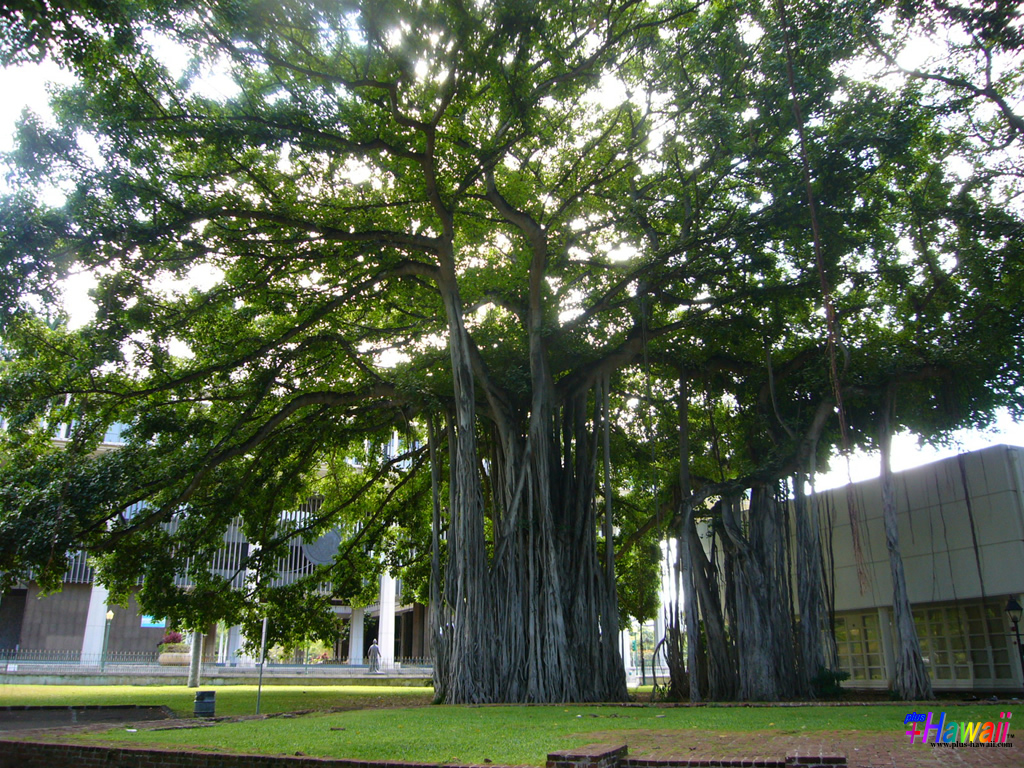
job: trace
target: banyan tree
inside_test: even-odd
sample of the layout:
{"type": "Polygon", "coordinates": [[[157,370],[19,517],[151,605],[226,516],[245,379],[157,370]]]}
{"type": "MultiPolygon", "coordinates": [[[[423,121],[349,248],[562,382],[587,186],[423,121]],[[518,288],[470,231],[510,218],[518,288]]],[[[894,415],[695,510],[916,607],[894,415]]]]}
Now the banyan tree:
{"type": "Polygon", "coordinates": [[[834,445],[868,445],[881,424],[937,434],[1017,401],[1019,212],[1000,203],[1012,186],[980,175],[956,185],[947,180],[949,157],[979,164],[988,157],[961,120],[965,103],[922,90],[919,77],[874,83],[854,62],[889,62],[878,3],[537,2],[166,2],[155,0],[120,9],[85,2],[77,12],[10,14],[0,49],[9,60],[51,54],[76,74],[75,83],[55,93],[52,120],[27,115],[19,126],[9,193],[0,206],[5,418],[0,567],[8,580],[30,571],[54,585],[67,549],[88,548],[114,593],[125,595],[143,578],[143,608],[198,616],[214,610],[251,622],[268,604],[298,632],[328,600],[357,597],[366,569],[393,567],[429,585],[436,693],[445,702],[622,700],[627,694],[619,650],[616,554],[655,529],[676,537],[686,619],[672,617],[674,681],[693,697],[770,699],[808,694],[818,671],[831,668],[820,505],[806,483],[834,445]],[[337,558],[287,589],[274,586],[273,565],[295,535],[315,538],[331,529],[341,538],[337,558]],[[247,535],[251,592],[234,598],[205,565],[233,519],[247,535]],[[74,269],[96,274],[95,317],[77,329],[56,309],[60,279],[74,269]],[[111,422],[127,424],[123,450],[95,455],[99,437],[111,422]],[[72,425],[67,447],[55,451],[48,437],[54,423],[72,425]],[[316,512],[297,524],[280,514],[313,498],[316,512]],[[173,586],[184,569],[198,586],[187,595],[173,586]],[[710,520],[714,549],[697,535],[710,520]]]}

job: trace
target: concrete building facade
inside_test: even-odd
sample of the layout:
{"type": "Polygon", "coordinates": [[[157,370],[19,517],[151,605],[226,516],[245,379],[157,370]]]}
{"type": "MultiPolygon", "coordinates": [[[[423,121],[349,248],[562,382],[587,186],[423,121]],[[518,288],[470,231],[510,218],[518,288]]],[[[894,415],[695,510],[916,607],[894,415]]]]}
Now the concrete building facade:
{"type": "MultiPolygon", "coordinates": [[[[909,596],[925,662],[936,690],[1021,690],[1024,680],[1012,626],[1004,608],[1009,598],[1024,598],[1024,449],[1002,445],[960,455],[895,474],[900,543],[909,596]]],[[[885,689],[894,675],[891,569],[882,518],[881,481],[873,479],[822,493],[822,513],[832,534],[826,538],[826,566],[834,579],[835,630],[840,666],[851,675],[848,686],[885,689]],[[854,551],[849,510],[851,499],[860,520],[864,579],[863,587],[854,551]]]]}
{"type": "MultiPolygon", "coordinates": [[[[22,658],[98,665],[105,659],[144,660],[151,655],[155,661],[158,644],[168,629],[162,621],[143,615],[133,598],[126,608],[108,604],[106,589],[90,581],[86,583],[65,582],[60,592],[44,596],[34,581],[0,595],[0,660],[22,658]],[[107,624],[108,611],[111,616],[109,630],[107,624]]],[[[382,578],[382,601],[371,606],[355,609],[341,605],[335,606],[335,615],[347,631],[334,648],[334,660],[354,665],[364,664],[368,647],[375,639],[379,644],[383,667],[409,660],[422,660],[428,653],[426,638],[426,608],[416,603],[401,604],[401,585],[388,575],[382,578]]],[[[239,627],[227,627],[222,633],[211,627],[204,640],[204,656],[207,661],[229,666],[256,664],[254,659],[242,653],[244,638],[239,627]]]]}
{"type": "MultiPolygon", "coordinates": [[[[85,551],[67,554],[69,566],[60,593],[44,596],[33,581],[0,595],[0,659],[18,654],[100,665],[103,656],[155,655],[157,645],[168,629],[159,621],[142,615],[133,598],[126,608],[108,605],[107,591],[96,582],[85,551]]],[[[335,657],[356,666],[362,664],[371,643],[377,639],[384,667],[406,659],[421,659],[428,655],[425,607],[413,602],[403,603],[401,582],[386,573],[380,579],[380,602],[357,610],[345,605],[335,605],[335,614],[348,630],[335,648],[335,657]]],[[[310,543],[299,537],[292,538],[286,555],[278,564],[274,586],[287,585],[333,559],[341,539],[340,534],[333,531],[310,543]]],[[[251,545],[243,536],[240,521],[233,521],[223,535],[223,545],[209,565],[214,572],[228,580],[232,588],[241,588],[248,574],[244,567],[251,545]]],[[[205,635],[204,657],[224,665],[251,664],[255,661],[241,653],[244,640],[239,627],[226,627],[218,637],[215,626],[205,635]]],[[[121,424],[111,425],[97,452],[118,450],[123,444],[121,424]]],[[[295,522],[316,511],[320,502],[312,501],[283,517],[295,522]]],[[[67,442],[71,430],[61,426],[52,440],[57,446],[67,442]]],[[[176,584],[187,589],[188,583],[180,578],[176,584]]],[[[174,528],[178,523],[173,519],[167,526],[174,528]]]]}

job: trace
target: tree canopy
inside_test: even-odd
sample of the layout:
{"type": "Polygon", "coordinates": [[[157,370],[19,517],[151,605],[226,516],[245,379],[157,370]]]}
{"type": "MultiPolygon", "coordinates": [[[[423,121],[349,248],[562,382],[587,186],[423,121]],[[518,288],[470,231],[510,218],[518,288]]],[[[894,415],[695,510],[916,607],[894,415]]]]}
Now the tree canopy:
{"type": "Polygon", "coordinates": [[[77,83],[55,94],[53,122],[26,115],[9,161],[15,190],[0,202],[0,278],[3,324],[0,566],[7,584],[32,572],[47,586],[59,583],[66,550],[85,547],[99,559],[104,580],[121,595],[143,578],[142,606],[191,620],[252,617],[257,602],[278,605],[284,627],[310,627],[328,596],[357,597],[362,575],[386,564],[426,578],[436,540],[434,636],[439,696],[450,701],[609,699],[626,693],[614,637],[618,622],[614,557],[703,504],[811,471],[832,447],[871,444],[895,388],[895,423],[929,436],[988,422],[998,406],[1021,412],[1022,254],[1019,160],[1019,19],[1001,4],[846,2],[428,1],[141,2],[54,10],[40,3],[9,12],[1,49],[9,60],[48,54],[75,71],[77,83]],[[290,587],[274,587],[274,564],[297,532],[312,538],[334,528],[343,532],[338,558],[290,587]],[[52,308],[64,275],[84,268],[98,275],[95,320],[73,331],[52,308]],[[236,517],[249,541],[250,590],[231,592],[207,563],[236,517]],[[934,68],[900,66],[902,49],[926,36],[952,36],[956,55],[934,68]],[[127,424],[124,449],[95,453],[112,423],[127,424]],[[314,500],[315,511],[301,526],[281,514],[314,500]],[[55,424],[73,425],[66,446],[50,441],[55,424]],[[186,594],[173,585],[186,571],[196,585],[186,594]]]}

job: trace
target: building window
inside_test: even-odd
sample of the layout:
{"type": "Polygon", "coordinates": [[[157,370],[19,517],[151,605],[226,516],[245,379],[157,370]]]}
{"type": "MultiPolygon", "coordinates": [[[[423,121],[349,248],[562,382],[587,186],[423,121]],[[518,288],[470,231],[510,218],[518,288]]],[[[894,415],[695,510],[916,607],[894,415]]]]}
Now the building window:
{"type": "Polygon", "coordinates": [[[835,633],[840,665],[841,669],[849,673],[852,682],[882,681],[886,679],[877,613],[864,613],[835,616],[835,633]]]}
{"type": "Polygon", "coordinates": [[[925,663],[934,682],[973,685],[1013,680],[1008,640],[1002,605],[998,602],[975,602],[950,605],[921,606],[912,610],[925,663]]]}

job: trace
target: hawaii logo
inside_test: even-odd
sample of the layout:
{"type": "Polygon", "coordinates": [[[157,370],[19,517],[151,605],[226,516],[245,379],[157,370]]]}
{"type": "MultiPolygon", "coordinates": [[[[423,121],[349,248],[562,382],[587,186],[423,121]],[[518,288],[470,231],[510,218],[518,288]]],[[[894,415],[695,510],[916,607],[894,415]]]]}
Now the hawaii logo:
{"type": "Polygon", "coordinates": [[[946,713],[942,712],[937,722],[933,722],[934,715],[931,711],[927,715],[915,713],[907,714],[904,724],[911,728],[905,732],[910,738],[912,745],[918,737],[921,744],[927,744],[934,734],[931,746],[958,747],[1011,747],[1009,730],[1012,714],[1008,712],[1001,712],[999,722],[963,722],[947,721],[946,713]],[[918,727],[917,723],[923,723],[923,728],[918,727]]]}

